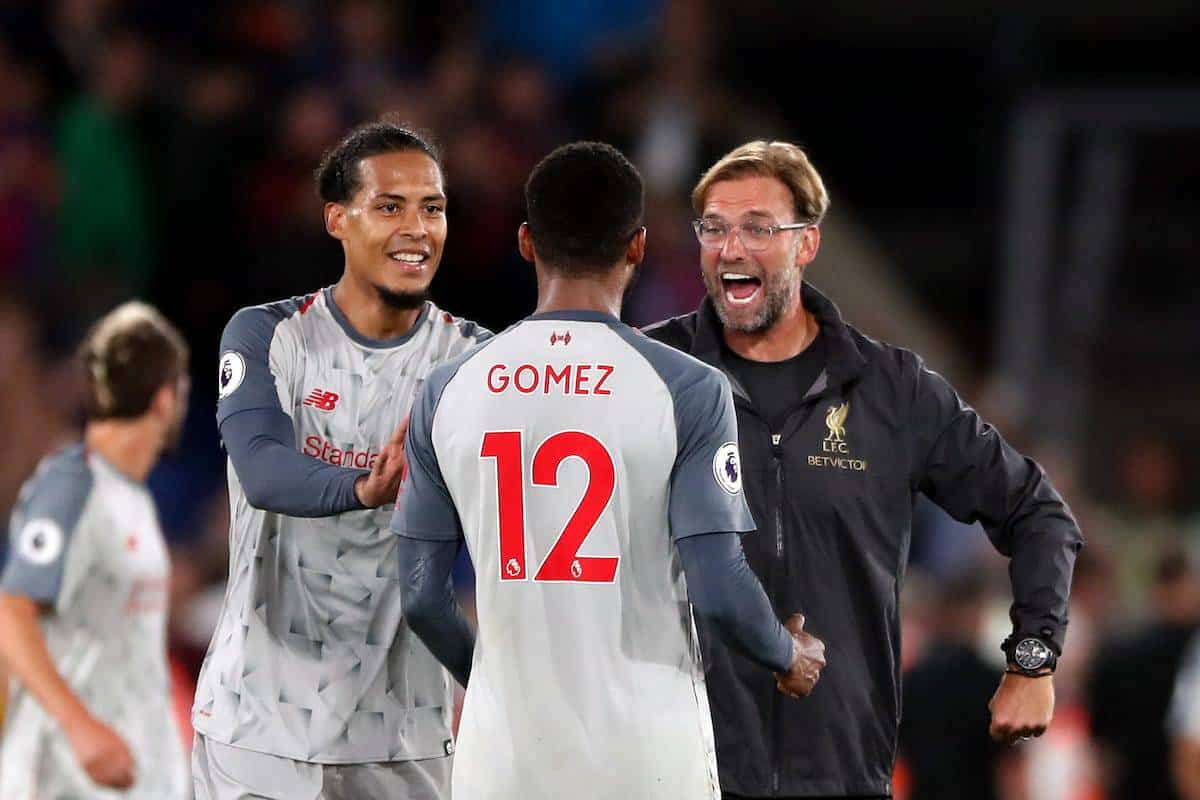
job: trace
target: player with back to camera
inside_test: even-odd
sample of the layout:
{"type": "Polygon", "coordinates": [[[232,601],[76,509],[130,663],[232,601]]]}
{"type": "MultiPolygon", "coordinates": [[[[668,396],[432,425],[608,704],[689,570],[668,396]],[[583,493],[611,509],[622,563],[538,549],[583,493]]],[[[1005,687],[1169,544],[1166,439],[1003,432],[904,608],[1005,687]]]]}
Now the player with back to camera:
{"type": "Polygon", "coordinates": [[[403,468],[402,423],[414,394],[431,369],[487,336],[487,332],[441,311],[427,297],[447,236],[446,199],[438,154],[422,136],[388,120],[359,126],[325,155],[317,174],[327,231],[344,247],[344,272],[336,285],[309,295],[241,310],[229,322],[222,337],[217,421],[229,456],[228,480],[231,506],[230,573],[224,606],[200,675],[193,712],[195,791],[200,800],[235,798],[445,798],[448,794],[453,703],[450,678],[404,623],[397,577],[396,543],[387,526],[403,468]]]}
{"type": "Polygon", "coordinates": [[[734,648],[776,673],[783,692],[807,695],[824,660],[821,646],[808,647],[781,625],[743,558],[739,534],[754,527],[741,492],[736,426],[729,384],[718,371],[637,333],[619,321],[622,297],[644,253],[643,184],[633,164],[609,145],[585,141],[556,149],[533,170],[526,187],[528,220],[519,230],[520,252],[535,265],[539,285],[537,313],[432,374],[413,406],[406,451],[409,467],[392,524],[399,537],[403,598],[409,624],[467,689],[453,777],[455,798],[586,798],[719,798],[711,724],[692,615],[693,606],[734,648]],[[464,539],[477,572],[478,647],[454,600],[450,576],[456,552],[464,539]]]}
{"type": "Polygon", "coordinates": [[[11,519],[9,557],[0,581],[0,660],[11,676],[14,689],[0,753],[0,798],[133,798],[177,800],[187,797],[187,763],[171,711],[166,635],[169,560],[152,497],[143,483],[162,453],[178,443],[188,397],[188,348],[181,336],[156,310],[133,301],[111,311],[90,331],[80,351],[87,378],[87,419],[83,440],[46,458],[23,487],[11,519]]]}

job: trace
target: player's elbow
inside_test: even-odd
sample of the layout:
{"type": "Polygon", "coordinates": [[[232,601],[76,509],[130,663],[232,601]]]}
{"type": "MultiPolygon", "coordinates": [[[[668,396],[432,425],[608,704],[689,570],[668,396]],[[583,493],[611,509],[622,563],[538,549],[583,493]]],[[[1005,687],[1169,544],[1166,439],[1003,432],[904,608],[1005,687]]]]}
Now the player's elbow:
{"type": "Polygon", "coordinates": [[[256,509],[269,512],[280,512],[278,492],[266,480],[256,477],[249,480],[242,480],[241,484],[244,495],[248,504],[256,509]]]}
{"type": "Polygon", "coordinates": [[[415,588],[409,587],[401,592],[401,599],[404,616],[412,630],[424,639],[424,633],[435,627],[439,618],[447,609],[446,600],[437,593],[429,591],[423,588],[415,588]]]}
{"type": "Polygon", "coordinates": [[[724,630],[736,624],[737,620],[737,612],[733,604],[721,601],[721,599],[706,592],[692,592],[690,598],[695,614],[711,626],[724,630]]]}

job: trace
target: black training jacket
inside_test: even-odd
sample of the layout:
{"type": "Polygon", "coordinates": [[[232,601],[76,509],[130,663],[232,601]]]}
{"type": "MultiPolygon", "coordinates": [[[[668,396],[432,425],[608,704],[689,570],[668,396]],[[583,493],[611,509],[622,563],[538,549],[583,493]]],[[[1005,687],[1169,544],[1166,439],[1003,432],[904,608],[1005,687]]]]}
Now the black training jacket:
{"type": "MultiPolygon", "coordinates": [[[[832,302],[806,283],[801,299],[820,324],[827,344],[827,367],[775,436],[729,372],[737,409],[744,489],[759,530],[742,538],[746,556],[782,618],[798,610],[807,616],[806,629],[826,642],[828,664],[811,697],[792,701],[776,691],[773,676],[762,667],[727,650],[701,628],[722,789],[754,797],[890,795],[900,713],[901,681],[899,596],[910,543],[913,501],[921,491],[961,522],[981,521],[995,547],[1011,559],[1014,632],[1047,638],[1059,650],[1067,623],[1067,604],[1074,559],[1083,541],[1072,515],[1039,466],[1016,451],[913,352],[875,341],[847,325],[832,302]]],[[[650,326],[646,334],[721,368],[721,326],[707,298],[697,312],[650,326]]]]}

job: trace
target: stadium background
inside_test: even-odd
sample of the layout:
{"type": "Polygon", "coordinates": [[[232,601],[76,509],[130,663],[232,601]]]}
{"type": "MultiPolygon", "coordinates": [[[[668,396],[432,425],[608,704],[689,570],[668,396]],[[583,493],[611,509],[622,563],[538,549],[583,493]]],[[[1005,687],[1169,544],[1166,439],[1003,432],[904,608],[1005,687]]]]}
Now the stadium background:
{"type": "MultiPolygon", "coordinates": [[[[853,0],[830,4],[680,0],[492,0],[394,4],[367,0],[168,3],[130,0],[0,0],[0,427],[6,439],[0,467],[0,510],[6,517],[21,482],[40,457],[78,432],[81,382],[70,355],[87,325],[121,297],[147,297],[183,329],[193,349],[194,392],[184,445],[151,476],[174,556],[172,651],[183,710],[220,602],[227,530],[223,461],[214,424],[216,347],[222,326],[237,308],[330,285],[341,272],[340,250],[324,233],[310,174],[320,155],[349,125],[391,110],[432,132],[443,150],[448,180],[450,235],[433,296],[443,307],[498,330],[531,311],[533,272],[515,253],[524,177],[539,157],[570,138],[604,138],[629,152],[648,181],[649,256],[625,317],[636,325],[691,310],[702,296],[687,194],[704,165],[749,138],[787,138],[807,145],[833,196],[820,256],[807,274],[866,332],[919,350],[1018,445],[1043,461],[1081,520],[1089,545],[1079,564],[1056,722],[1047,736],[998,758],[995,785],[1000,798],[1119,798],[1112,779],[1122,762],[1163,779],[1161,700],[1173,669],[1171,647],[1141,649],[1097,680],[1104,659],[1150,629],[1176,641],[1200,619],[1200,574],[1191,566],[1199,535],[1200,282],[1195,274],[1200,138],[1200,63],[1193,44],[1199,16],[1188,2],[989,3],[946,0],[904,6],[853,0]],[[1129,741],[1105,738],[1100,721],[1120,694],[1129,741]]],[[[926,506],[920,510],[905,598],[905,660],[919,669],[931,638],[952,628],[945,613],[982,587],[985,610],[966,628],[982,658],[998,663],[1008,593],[1003,563],[982,536],[926,506]]],[[[933,744],[949,758],[977,745],[948,732],[933,744]]],[[[911,782],[903,765],[896,780],[899,797],[911,782]]],[[[937,692],[907,702],[943,703],[937,692]]]]}

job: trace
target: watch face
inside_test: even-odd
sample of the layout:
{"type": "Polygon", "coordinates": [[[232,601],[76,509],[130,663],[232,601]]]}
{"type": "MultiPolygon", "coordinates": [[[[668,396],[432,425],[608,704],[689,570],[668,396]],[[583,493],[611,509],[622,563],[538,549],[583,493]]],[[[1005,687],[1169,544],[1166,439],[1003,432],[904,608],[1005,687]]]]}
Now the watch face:
{"type": "Polygon", "coordinates": [[[1044,666],[1049,659],[1051,652],[1047,645],[1037,639],[1027,638],[1018,643],[1014,653],[1014,659],[1018,666],[1026,670],[1037,670],[1044,666]]]}

